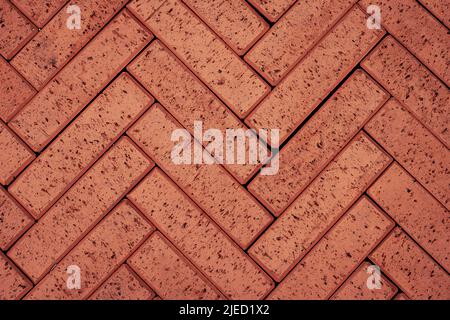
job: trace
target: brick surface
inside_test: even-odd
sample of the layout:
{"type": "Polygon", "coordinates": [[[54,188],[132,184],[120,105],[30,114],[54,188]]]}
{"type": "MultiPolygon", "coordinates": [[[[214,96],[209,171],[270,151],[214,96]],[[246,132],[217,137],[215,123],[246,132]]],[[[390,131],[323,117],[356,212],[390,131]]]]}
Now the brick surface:
{"type": "Polygon", "coordinates": [[[128,9],[137,17],[144,23],[149,19],[166,0],[131,0],[127,6],[127,10],[128,9]]]}
{"type": "Polygon", "coordinates": [[[375,300],[450,299],[449,226],[449,63],[448,14],[449,0],[93,0],[73,2],[65,0],[0,0],[0,263],[0,299],[185,300],[218,299],[236,300],[291,299],[375,300]],[[67,28],[68,6],[76,4],[81,10],[81,29],[67,28]],[[73,276],[66,272],[72,264],[81,267],[81,289],[69,289],[73,276]],[[370,28],[374,13],[366,11],[368,5],[381,6],[381,28],[370,28]],[[376,276],[370,265],[381,267],[381,289],[368,289],[376,276]],[[260,129],[270,130],[270,138],[260,129]]]}
{"type": "Polygon", "coordinates": [[[168,0],[146,21],[146,25],[192,70],[241,118],[248,114],[252,109],[270,90],[269,86],[248,66],[190,10],[178,0],[168,0]]]}
{"type": "Polygon", "coordinates": [[[276,280],[281,281],[311,247],[345,212],[390,162],[390,158],[364,135],[359,135],[345,149],[314,181],[278,219],[255,243],[249,250],[250,255],[272,275],[276,280]]]}
{"type": "Polygon", "coordinates": [[[234,51],[240,55],[244,54],[269,28],[262,18],[254,12],[248,4],[244,1],[234,0],[230,1],[224,0],[183,0],[201,19],[207,23],[209,27],[215,31],[234,51]]]}
{"type": "Polygon", "coordinates": [[[132,269],[125,264],[113,273],[107,281],[90,296],[89,300],[151,300],[155,297],[155,293],[131,270],[132,269]]]}
{"type": "Polygon", "coordinates": [[[191,299],[196,300],[214,300],[223,298],[220,292],[211,285],[186,258],[163,237],[160,233],[156,232],[144,244],[128,261],[132,268],[146,281],[152,286],[159,296],[165,299],[174,300],[178,299],[183,300],[191,299]]]}
{"type": "Polygon", "coordinates": [[[168,142],[173,131],[181,126],[159,105],[154,105],[133,127],[128,130],[128,135],[170,176],[182,187],[185,192],[239,244],[242,248],[246,248],[272,220],[271,215],[243,188],[218,164],[208,165],[204,164],[180,165],[174,164],[171,159],[172,146],[168,142]]]}
{"type": "Polygon", "coordinates": [[[397,287],[388,280],[384,275],[380,275],[380,288],[369,289],[367,282],[370,275],[370,269],[368,269],[372,264],[364,261],[352,274],[330,299],[335,300],[391,300],[397,291],[397,287]]]}
{"type": "MultiPolygon", "coordinates": [[[[63,7],[67,0],[11,0],[20,10],[32,20],[35,25],[41,28],[63,7]]],[[[66,18],[70,14],[66,13],[66,18]]]]}
{"type": "Polygon", "coordinates": [[[134,209],[126,202],[122,202],[104,219],[60,262],[56,266],[26,297],[28,299],[73,299],[77,300],[86,298],[105,280],[110,276],[114,269],[124,262],[131,253],[140,246],[144,240],[152,231],[152,226],[134,209]],[[79,266],[81,273],[81,289],[67,289],[67,268],[74,265],[79,266]]]}
{"type": "Polygon", "coordinates": [[[77,180],[104,151],[108,149],[133,122],[143,113],[154,100],[146,92],[125,73],[120,76],[58,137],[25,171],[11,186],[9,190],[24,206],[32,214],[36,217],[41,216],[70,186],[73,182],[77,180]]]}
{"type": "Polygon", "coordinates": [[[448,111],[448,107],[450,103],[450,93],[447,87],[433,75],[403,47],[391,37],[387,37],[362,63],[363,67],[413,113],[417,118],[443,141],[448,147],[450,144],[450,134],[448,128],[449,118],[448,111]]]}
{"type": "Polygon", "coordinates": [[[392,228],[395,224],[367,199],[362,197],[321,240],[290,274],[272,293],[268,298],[273,299],[315,299],[324,298],[332,294],[333,292],[358,265],[361,261],[392,228]]]}
{"type": "Polygon", "coordinates": [[[386,171],[368,191],[368,194],[410,235],[431,255],[448,271],[450,270],[450,254],[447,249],[450,243],[450,222],[448,210],[444,207],[423,188],[419,183],[397,164],[394,164],[386,171]]]}
{"type": "Polygon", "coordinates": [[[400,288],[410,297],[414,299],[434,299],[432,300],[441,299],[448,300],[450,297],[450,279],[447,272],[443,269],[410,238],[400,229],[396,228],[370,256],[371,260],[381,267],[384,272],[399,285],[400,288]]]}
{"type": "Polygon", "coordinates": [[[437,17],[442,22],[448,27],[450,27],[450,17],[447,13],[448,9],[450,5],[450,1],[448,0],[419,0],[420,4],[421,3],[437,17]]]}
{"type": "Polygon", "coordinates": [[[84,107],[142,48],[150,40],[151,36],[127,11],[123,11],[87,46],[42,90],[33,98],[31,102],[16,115],[9,124],[35,151],[39,151],[84,107]]]}
{"type": "Polygon", "coordinates": [[[394,300],[411,300],[405,295],[407,294],[401,293],[399,293],[399,294],[395,296],[394,300]]]}
{"type": "Polygon", "coordinates": [[[32,285],[31,281],[28,280],[2,252],[0,252],[0,300],[13,300],[20,299],[24,295],[31,289],[32,285]]]}
{"type": "Polygon", "coordinates": [[[33,24],[16,8],[7,0],[0,0],[0,54],[7,59],[11,59],[32,37],[36,34],[37,30],[33,24]]]}
{"type": "Polygon", "coordinates": [[[4,122],[8,122],[32,97],[37,92],[24,80],[11,65],[0,56],[0,92],[1,96],[0,103],[0,117],[4,122]]]}
{"type": "Polygon", "coordinates": [[[378,5],[382,13],[382,22],[383,26],[419,59],[439,76],[448,86],[450,83],[450,67],[448,49],[450,45],[450,40],[448,36],[448,29],[427,12],[417,1],[411,0],[397,0],[393,1],[389,0],[363,0],[359,3],[366,8],[369,5],[378,5]]]}
{"type": "Polygon", "coordinates": [[[252,299],[263,298],[272,287],[273,283],[252,260],[233,243],[215,223],[205,214],[166,176],[160,170],[154,169],[138,187],[131,192],[128,196],[152,222],[162,232],[195,264],[209,277],[228,298],[237,299],[252,299]]]}
{"type": "MultiPolygon", "coordinates": [[[[194,132],[194,121],[203,120],[203,130],[214,129],[219,129],[225,137],[226,130],[231,128],[247,130],[248,128],[197,78],[159,41],[154,41],[133,63],[129,65],[128,69],[157,99],[193,136],[194,132]]],[[[259,168],[258,164],[247,164],[243,165],[235,164],[225,164],[226,169],[241,183],[245,183],[259,168]]],[[[226,150],[224,145],[223,155],[226,150]]],[[[246,150],[248,155],[248,143],[246,150]]]]}
{"type": "Polygon", "coordinates": [[[1,121],[0,122],[0,184],[4,185],[8,184],[31,162],[35,157],[34,153],[1,121]]]}
{"type": "Polygon", "coordinates": [[[9,195],[7,191],[0,187],[0,248],[6,251],[34,222],[30,215],[9,195]]]}
{"type": "Polygon", "coordinates": [[[320,103],[340,81],[344,78],[363,57],[378,41],[384,32],[380,30],[367,30],[364,13],[359,8],[355,7],[337,24],[327,36],[323,38],[320,42],[308,55],[271,93],[245,120],[253,128],[280,128],[280,140],[284,141],[296,128],[320,103]]]}
{"type": "Polygon", "coordinates": [[[339,89],[327,102],[291,140],[282,149],[280,155],[280,167],[277,175],[269,176],[264,176],[260,174],[249,184],[248,188],[255,195],[275,214],[279,215],[327,164],[348,142],[354,136],[382,105],[389,98],[387,94],[363,72],[358,69],[339,89]]]}
{"type": "Polygon", "coordinates": [[[70,29],[66,27],[66,22],[68,18],[67,8],[74,3],[69,2],[23,49],[17,54],[11,62],[24,77],[36,88],[41,88],[95,35],[116,12],[125,4],[125,0],[102,1],[100,0],[89,0],[84,2],[80,8],[82,20],[81,29],[70,29]]]}
{"type": "Polygon", "coordinates": [[[307,53],[333,26],[358,0],[307,0],[305,1],[299,1],[280,19],[248,53],[244,58],[273,85],[276,85],[307,53]]]}
{"type": "Polygon", "coordinates": [[[151,161],[147,158],[127,138],[123,138],[102,157],[32,228],[9,250],[8,255],[36,282],[66,253],[71,246],[81,239],[134,185],[138,181],[148,172],[152,165],[151,161]]]}
{"type": "Polygon", "coordinates": [[[448,192],[450,183],[449,172],[449,153],[448,149],[402,106],[394,100],[390,100],[370,122],[366,126],[366,130],[403,166],[429,191],[448,209],[450,204],[450,196],[448,192]]]}
{"type": "Polygon", "coordinates": [[[268,19],[273,22],[277,20],[296,0],[275,0],[271,1],[263,0],[247,0],[252,4],[268,19]]]}

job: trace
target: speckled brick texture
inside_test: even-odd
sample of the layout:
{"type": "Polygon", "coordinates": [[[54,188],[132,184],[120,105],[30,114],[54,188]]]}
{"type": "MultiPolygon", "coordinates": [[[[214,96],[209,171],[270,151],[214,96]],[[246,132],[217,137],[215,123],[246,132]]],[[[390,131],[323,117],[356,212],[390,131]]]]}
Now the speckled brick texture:
{"type": "Polygon", "coordinates": [[[80,3],[81,28],[67,28],[68,7],[77,3],[65,0],[0,0],[0,300],[243,300],[286,300],[319,299],[344,300],[450,300],[450,117],[449,0],[87,0],[80,3]],[[221,155],[229,150],[215,138],[198,140],[195,123],[201,121],[203,132],[217,132],[225,138],[229,129],[247,132],[249,139],[241,148],[247,155],[242,163],[221,163],[221,155]],[[183,146],[201,154],[205,161],[182,165],[174,161],[174,130],[182,129],[189,139],[183,146]],[[263,136],[261,129],[279,130],[278,167],[272,176],[261,171],[278,161],[267,157],[267,150],[278,145],[276,138],[263,136]],[[369,4],[381,8],[381,28],[370,28],[369,4]],[[250,142],[265,142],[258,151],[250,142]],[[262,153],[250,163],[250,152],[262,153]]]}

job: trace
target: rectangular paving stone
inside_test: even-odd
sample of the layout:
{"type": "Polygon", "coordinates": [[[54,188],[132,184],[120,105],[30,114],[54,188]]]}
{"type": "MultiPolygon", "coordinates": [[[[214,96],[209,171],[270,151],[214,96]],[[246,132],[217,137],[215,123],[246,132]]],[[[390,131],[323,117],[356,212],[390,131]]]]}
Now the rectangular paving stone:
{"type": "Polygon", "coordinates": [[[259,174],[251,182],[248,186],[248,190],[262,201],[269,210],[278,216],[304,189],[314,178],[352,138],[388,99],[389,95],[361,70],[357,70],[337,91],[323,106],[280,151],[279,170],[276,175],[266,176],[259,174]]]}
{"type": "Polygon", "coordinates": [[[268,24],[250,7],[246,1],[234,0],[183,0],[201,19],[207,23],[209,27],[217,33],[237,54],[241,55],[245,53],[269,28],[268,24]]]}
{"type": "Polygon", "coordinates": [[[390,157],[386,154],[364,134],[360,134],[344,149],[292,204],[263,234],[252,246],[248,252],[274,279],[280,282],[305,254],[349,208],[361,195],[366,189],[388,165],[391,161],[390,157]]]}
{"type": "Polygon", "coordinates": [[[296,66],[293,70],[253,111],[246,119],[246,123],[253,128],[280,128],[280,141],[284,142],[287,138],[344,78],[364,56],[379,40],[384,34],[384,30],[368,30],[366,26],[366,15],[356,6],[348,12],[345,16],[320,42],[308,55],[303,61],[296,66]]]}
{"type": "Polygon", "coordinates": [[[268,19],[273,22],[274,22],[280,18],[284,12],[288,10],[289,8],[296,0],[269,0],[271,1],[263,0],[248,0],[252,5],[268,19]]]}
{"type": "Polygon", "coordinates": [[[245,56],[245,60],[257,70],[268,81],[273,85],[278,84],[281,79],[303,58],[342,17],[358,0],[305,0],[296,2],[291,8],[252,48],[245,56]]]}
{"type": "Polygon", "coordinates": [[[5,60],[0,55],[0,117],[4,122],[8,122],[34,95],[36,91],[26,80],[22,78],[16,70],[5,60]]]}
{"type": "Polygon", "coordinates": [[[9,188],[10,193],[34,216],[38,218],[104,153],[148,107],[155,100],[150,96],[127,74],[123,73],[59,135],[21,175],[9,188]]]}
{"type": "Polygon", "coordinates": [[[57,15],[17,54],[11,62],[14,67],[36,88],[40,89],[82,48],[113,16],[117,12],[122,8],[126,1],[122,0],[103,1],[99,0],[86,0],[80,3],[81,17],[81,22],[80,29],[70,29],[66,26],[67,20],[71,15],[67,12],[68,7],[75,4],[70,2],[59,11],[57,15]]]}
{"type": "Polygon", "coordinates": [[[43,280],[39,282],[25,298],[29,300],[78,300],[85,299],[107,279],[114,271],[120,265],[140,246],[154,229],[127,201],[123,201],[106,217],[58,263],[54,269],[49,272],[43,280]],[[80,271],[81,289],[67,289],[68,266],[79,266],[80,271]]]}
{"type": "MultiPolygon", "coordinates": [[[[11,0],[20,10],[32,20],[35,25],[41,28],[63,7],[67,0],[11,0]]],[[[69,15],[67,13],[67,18],[69,15]]]]}
{"type": "Polygon", "coordinates": [[[35,157],[35,155],[1,120],[0,121],[0,184],[5,185],[9,184],[28,164],[32,162],[35,157]]]}
{"type": "Polygon", "coordinates": [[[449,28],[450,26],[450,17],[448,14],[448,9],[450,5],[450,1],[448,0],[419,0],[419,2],[423,4],[429,10],[442,22],[449,28]]]}
{"type": "Polygon", "coordinates": [[[200,209],[159,169],[154,169],[127,197],[140,209],[159,230],[167,236],[174,245],[178,248],[230,299],[263,299],[273,287],[273,281],[200,209]]]}
{"type": "Polygon", "coordinates": [[[396,295],[394,299],[395,300],[409,300],[411,299],[407,297],[406,294],[402,293],[400,293],[396,295]]]}
{"type": "Polygon", "coordinates": [[[12,119],[9,125],[36,151],[41,151],[67,123],[75,117],[86,104],[100,92],[103,88],[150,40],[152,36],[125,10],[115,18],[54,78],[12,119]]]}
{"type": "Polygon", "coordinates": [[[143,23],[145,23],[157,10],[166,0],[133,0],[128,3],[127,8],[130,11],[143,23]]]}
{"type": "Polygon", "coordinates": [[[450,118],[448,111],[448,107],[450,104],[450,93],[447,87],[428,70],[403,47],[395,40],[391,37],[387,37],[383,41],[362,63],[363,68],[368,72],[407,108],[431,131],[448,147],[450,144],[450,133],[448,129],[448,125],[450,118]]]}
{"type": "Polygon", "coordinates": [[[394,227],[394,223],[378,208],[371,203],[367,198],[363,197],[358,201],[316,245],[296,267],[276,288],[270,295],[269,299],[281,300],[286,299],[326,299],[336,290],[373,249],[389,232],[394,227]]]}
{"type": "MultiPolygon", "coordinates": [[[[143,84],[172,115],[194,136],[194,121],[202,121],[203,131],[210,129],[219,129],[225,138],[227,129],[240,129],[247,130],[248,128],[194,75],[160,42],[156,40],[136,59],[126,68],[143,84]]],[[[231,164],[225,163],[225,168],[242,184],[246,183],[262,165],[256,164],[231,164]]],[[[249,143],[246,143],[246,155],[249,155],[249,143]]],[[[226,145],[222,154],[226,154],[226,145]]],[[[203,146],[207,147],[208,143],[206,141],[203,146]]]]}
{"type": "Polygon", "coordinates": [[[396,286],[389,281],[384,275],[380,274],[380,288],[371,289],[367,286],[367,282],[371,274],[369,269],[372,264],[368,262],[364,262],[353,273],[335,293],[331,298],[331,300],[390,300],[394,297],[398,290],[396,286]]]}
{"type": "Polygon", "coordinates": [[[368,191],[369,196],[373,199],[412,237],[450,273],[450,254],[448,249],[450,244],[450,220],[449,211],[443,206],[430,194],[411,176],[403,169],[399,165],[395,163],[374,183],[368,191]]]}
{"type": "Polygon", "coordinates": [[[151,168],[153,164],[128,138],[124,137],[99,159],[88,172],[80,178],[74,186],[29,230],[18,241],[8,252],[8,256],[13,259],[36,284],[54,264],[113,208],[120,200],[151,168]]]}
{"type": "Polygon", "coordinates": [[[0,251],[0,300],[16,300],[20,299],[32,288],[32,284],[8,258],[0,251]]]}
{"type": "Polygon", "coordinates": [[[450,166],[449,159],[449,150],[434,136],[409,112],[395,100],[391,99],[369,123],[365,127],[366,131],[373,137],[414,177],[449,210],[450,196],[448,191],[450,187],[450,183],[449,170],[450,166]]]}
{"type": "Polygon", "coordinates": [[[0,249],[6,251],[34,222],[31,216],[9,195],[7,191],[0,187],[0,249]]]}
{"type": "Polygon", "coordinates": [[[370,5],[376,5],[380,7],[382,14],[382,24],[390,34],[403,44],[406,48],[448,85],[450,84],[450,59],[449,50],[450,42],[448,29],[435,18],[424,8],[416,1],[412,0],[393,1],[388,0],[361,0],[360,4],[365,8],[370,5]]]}
{"type": "Polygon", "coordinates": [[[216,300],[223,299],[223,295],[168,241],[159,232],[155,232],[128,260],[128,264],[155,290],[158,295],[164,299],[175,300],[216,300]]]}
{"type": "Polygon", "coordinates": [[[0,0],[0,14],[1,18],[0,29],[0,53],[4,58],[9,60],[38,32],[37,28],[16,8],[7,0],[0,0]]]}
{"type": "Polygon", "coordinates": [[[154,291],[141,279],[136,275],[128,265],[124,264],[119,268],[100,287],[90,296],[89,300],[152,300],[155,296],[154,291]]]}
{"type": "Polygon", "coordinates": [[[380,267],[390,279],[392,279],[399,287],[403,291],[412,299],[431,300],[446,300],[450,299],[450,279],[447,272],[443,269],[422,249],[399,228],[395,228],[391,233],[370,256],[370,259],[380,267]]]}
{"type": "MultiPolygon", "coordinates": [[[[172,150],[175,143],[170,141],[173,130],[181,128],[180,124],[175,121],[160,104],[155,104],[126,133],[132,138],[190,197],[244,249],[271,223],[272,217],[222,166],[214,162],[210,155],[204,152],[205,162],[214,164],[177,164],[172,161],[171,156],[172,150]]],[[[200,148],[198,142],[192,142],[192,148],[196,144],[200,148]]]]}
{"type": "Polygon", "coordinates": [[[204,82],[241,118],[245,117],[261,100],[270,90],[269,86],[244,62],[186,6],[178,0],[167,0],[145,23],[158,38],[166,45],[204,82]]]}

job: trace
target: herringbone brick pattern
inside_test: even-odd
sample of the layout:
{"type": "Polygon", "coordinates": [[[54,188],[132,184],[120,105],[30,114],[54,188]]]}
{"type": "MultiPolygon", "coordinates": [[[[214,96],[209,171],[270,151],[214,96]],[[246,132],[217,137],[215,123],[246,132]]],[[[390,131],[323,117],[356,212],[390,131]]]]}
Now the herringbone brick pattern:
{"type": "Polygon", "coordinates": [[[450,130],[450,55],[450,0],[163,0],[0,0],[0,275],[0,299],[450,299],[450,130]],[[171,132],[180,127],[194,134],[194,121],[203,121],[204,129],[280,129],[279,173],[265,176],[259,171],[265,163],[178,165],[171,160],[171,132]],[[75,265],[81,270],[81,289],[67,287],[68,267],[75,265]],[[66,26],[72,4],[80,6],[80,29],[66,26]],[[369,28],[371,4],[381,8],[381,28],[369,28]],[[380,268],[381,285],[374,289],[367,284],[374,264],[380,268]]]}

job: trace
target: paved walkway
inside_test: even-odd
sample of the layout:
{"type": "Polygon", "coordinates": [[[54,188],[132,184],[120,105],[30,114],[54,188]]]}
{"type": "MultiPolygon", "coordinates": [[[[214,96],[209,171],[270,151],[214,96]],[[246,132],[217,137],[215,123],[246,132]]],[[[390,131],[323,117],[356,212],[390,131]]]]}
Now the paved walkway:
{"type": "Polygon", "coordinates": [[[450,299],[450,172],[449,91],[450,75],[449,0],[82,0],[0,0],[0,299],[450,299]],[[203,121],[203,129],[279,129],[281,145],[278,174],[262,175],[262,163],[177,165],[173,162],[171,132],[184,127],[194,135],[194,121],[203,121]]]}

